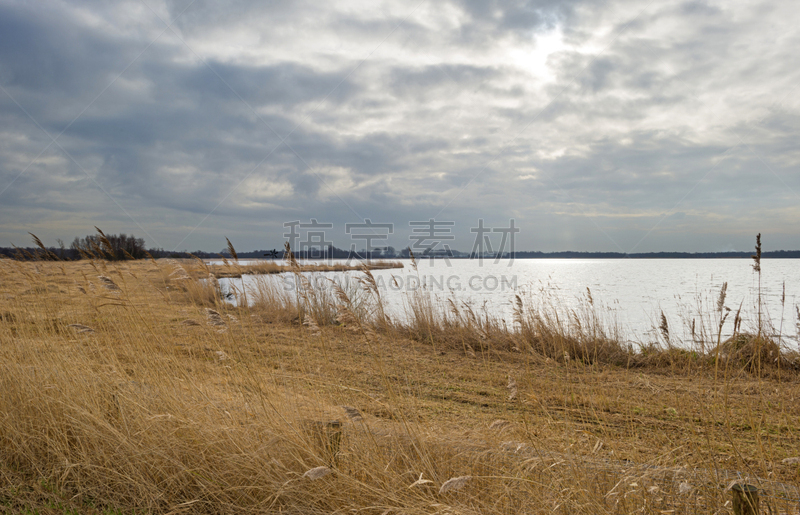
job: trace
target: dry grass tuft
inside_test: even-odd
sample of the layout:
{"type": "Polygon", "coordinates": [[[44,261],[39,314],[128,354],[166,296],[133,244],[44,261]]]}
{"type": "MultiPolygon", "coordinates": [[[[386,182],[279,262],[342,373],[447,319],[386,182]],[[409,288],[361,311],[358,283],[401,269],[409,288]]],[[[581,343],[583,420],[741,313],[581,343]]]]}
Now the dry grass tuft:
{"type": "Polygon", "coordinates": [[[733,362],[737,367],[754,372],[764,368],[782,368],[792,367],[793,363],[783,355],[778,344],[773,340],[756,334],[744,333],[739,333],[727,339],[720,345],[719,354],[721,360],[733,362]]]}
{"type": "Polygon", "coordinates": [[[266,261],[247,264],[238,264],[234,267],[227,263],[224,267],[211,266],[212,273],[219,278],[237,278],[243,275],[260,275],[279,274],[297,272],[307,273],[324,272],[335,272],[369,270],[379,270],[399,268],[403,268],[403,264],[399,262],[379,261],[362,263],[351,265],[337,263],[331,264],[301,264],[294,259],[294,264],[284,265],[270,261],[266,261]]]}

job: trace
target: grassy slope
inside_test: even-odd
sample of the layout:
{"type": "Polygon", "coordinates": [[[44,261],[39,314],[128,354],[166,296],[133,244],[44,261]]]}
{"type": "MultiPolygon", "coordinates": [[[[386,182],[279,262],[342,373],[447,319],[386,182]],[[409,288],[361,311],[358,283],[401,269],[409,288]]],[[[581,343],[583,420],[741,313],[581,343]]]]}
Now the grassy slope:
{"type": "Polygon", "coordinates": [[[213,293],[192,279],[175,281],[175,264],[146,262],[105,265],[101,263],[1,263],[0,270],[0,509],[14,514],[28,508],[55,513],[221,513],[327,513],[354,509],[368,513],[517,513],[522,510],[573,513],[654,513],[671,509],[717,511],[729,498],[713,475],[716,470],[732,470],[790,484],[800,483],[800,468],[780,461],[800,454],[800,385],[794,372],[760,378],[736,368],[723,369],[715,382],[713,368],[627,368],[611,365],[558,362],[535,353],[506,351],[490,342],[474,353],[442,340],[409,339],[413,332],[395,328],[368,337],[343,327],[308,328],[262,304],[254,308],[231,308],[215,301],[213,293]],[[305,421],[342,420],[342,441],[335,460],[305,421]],[[313,481],[302,474],[321,465],[336,471],[313,481]],[[471,476],[458,490],[439,491],[449,478],[471,476]],[[221,325],[208,325],[207,306],[221,312],[221,325]],[[357,408],[364,420],[352,420],[340,406],[357,408]],[[109,277],[121,291],[108,290],[99,276],[109,277]],[[692,486],[691,493],[679,494],[682,482],[692,486]],[[81,324],[94,330],[85,332],[68,324],[81,324]]]}

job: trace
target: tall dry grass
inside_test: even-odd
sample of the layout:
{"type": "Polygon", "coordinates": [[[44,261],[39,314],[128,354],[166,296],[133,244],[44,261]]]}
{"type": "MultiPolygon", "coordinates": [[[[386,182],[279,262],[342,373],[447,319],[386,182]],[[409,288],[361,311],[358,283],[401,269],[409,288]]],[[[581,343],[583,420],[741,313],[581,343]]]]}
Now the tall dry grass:
{"type": "MultiPolygon", "coordinates": [[[[224,265],[210,265],[212,272],[217,278],[237,278],[243,275],[261,275],[280,274],[291,272],[284,263],[270,261],[262,261],[239,264],[236,259],[237,266],[232,267],[226,258],[223,258],[224,265]]],[[[349,265],[345,263],[325,264],[327,263],[296,264],[303,273],[359,271],[365,268],[371,270],[378,270],[398,268],[403,268],[403,263],[379,260],[349,265]]]]}
{"type": "Polygon", "coordinates": [[[719,376],[713,378],[713,363],[671,376],[626,346],[587,292],[586,305],[563,316],[554,300],[519,299],[516,325],[509,327],[470,306],[451,304],[446,312],[421,297],[410,322],[389,319],[378,291],[366,272],[361,283],[327,286],[299,270],[294,276],[300,289],[274,290],[265,283],[250,291],[232,292],[243,300],[235,306],[227,302],[200,262],[2,262],[0,270],[0,507],[14,514],[30,508],[91,513],[533,513],[727,512],[730,495],[724,487],[738,476],[761,485],[774,513],[790,512],[790,502],[766,494],[800,479],[796,465],[782,463],[797,451],[799,382],[789,370],[778,380],[766,373],[768,361],[753,369],[719,351],[719,376]]]}
{"type": "MultiPolygon", "coordinates": [[[[719,293],[712,301],[698,298],[695,306],[677,314],[683,325],[675,326],[662,311],[649,335],[626,335],[612,309],[597,302],[589,289],[578,301],[568,304],[556,294],[546,289],[513,295],[512,316],[509,322],[482,306],[475,306],[452,297],[442,301],[423,285],[408,292],[405,298],[405,316],[394,323],[392,330],[407,337],[439,347],[464,349],[467,354],[492,350],[524,352],[559,362],[576,361],[585,364],[606,364],[629,367],[647,367],[687,373],[728,367],[757,374],[780,374],[781,370],[799,370],[800,362],[796,342],[783,333],[784,319],[775,323],[760,306],[753,307],[759,317],[746,320],[742,305],[728,308],[726,294],[727,284],[723,284],[719,293]]],[[[416,264],[412,256],[411,267],[416,272],[416,264]]]]}

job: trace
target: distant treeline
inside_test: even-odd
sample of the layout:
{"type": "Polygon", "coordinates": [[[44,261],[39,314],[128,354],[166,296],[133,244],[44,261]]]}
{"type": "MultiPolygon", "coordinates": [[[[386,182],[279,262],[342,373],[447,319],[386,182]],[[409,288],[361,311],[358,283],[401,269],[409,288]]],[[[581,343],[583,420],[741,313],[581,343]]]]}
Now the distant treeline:
{"type": "Polygon", "coordinates": [[[58,247],[45,247],[38,238],[32,235],[36,247],[0,247],[0,255],[19,260],[78,260],[88,258],[97,258],[109,260],[142,259],[152,256],[154,258],[170,257],[177,258],[188,258],[193,255],[202,258],[211,258],[219,255],[198,251],[192,253],[186,252],[169,252],[159,248],[146,248],[144,239],[122,233],[118,235],[100,233],[93,235],[88,235],[84,238],[76,237],[68,248],[62,240],[58,239],[58,247]]]}
{"type": "MultiPolygon", "coordinates": [[[[34,236],[35,247],[0,247],[0,255],[19,260],[78,260],[91,257],[112,260],[141,259],[151,256],[155,258],[189,258],[193,256],[203,259],[212,259],[221,257],[232,258],[227,249],[217,253],[197,250],[193,252],[183,251],[166,251],[161,248],[145,248],[145,241],[132,235],[120,234],[106,235],[99,231],[97,235],[88,235],[83,238],[76,237],[68,248],[60,238],[58,247],[46,247],[34,236]]],[[[525,251],[504,254],[504,258],[525,259],[694,259],[749,258],[753,255],[749,252],[700,252],[696,253],[682,252],[627,253],[609,252],[581,252],[571,251],[553,252],[525,251]]],[[[330,245],[323,249],[299,250],[292,251],[297,259],[358,259],[363,260],[405,258],[410,254],[407,248],[396,252],[391,246],[375,252],[344,250],[330,245]]],[[[283,249],[246,251],[236,253],[240,259],[265,258],[283,259],[284,255],[283,249]]],[[[800,250],[763,251],[762,258],[800,258],[800,250]]],[[[475,258],[453,251],[454,255],[449,255],[447,259],[466,259],[475,258]]]]}
{"type": "MultiPolygon", "coordinates": [[[[146,249],[144,239],[121,234],[105,236],[112,250],[108,250],[102,241],[102,235],[89,235],[84,238],[76,238],[68,248],[59,240],[59,247],[0,247],[0,255],[19,260],[79,260],[93,256],[111,260],[142,259],[151,256],[156,259],[165,257],[178,259],[196,257],[203,259],[211,259],[223,257],[228,259],[232,257],[228,249],[219,252],[195,251],[166,251],[161,248],[152,248],[146,249]]],[[[408,257],[407,248],[396,255],[393,251],[359,252],[328,246],[323,251],[319,249],[292,251],[296,258],[301,260],[350,259],[369,260],[408,257]]],[[[239,259],[269,258],[282,260],[284,256],[283,249],[259,250],[236,253],[239,259]]]]}
{"type": "MultiPolygon", "coordinates": [[[[503,258],[526,259],[667,259],[691,259],[752,258],[752,252],[702,252],[698,253],[676,252],[634,253],[561,251],[557,252],[525,251],[504,254],[503,258]]],[[[370,252],[346,250],[330,246],[323,250],[315,249],[310,251],[298,250],[292,252],[297,259],[378,259],[409,258],[408,248],[402,249],[398,252],[388,252],[382,251],[370,252]]],[[[237,252],[238,257],[247,259],[268,257],[283,258],[283,250],[257,250],[249,252],[237,252]]],[[[780,250],[776,251],[766,251],[762,253],[762,258],[800,258],[800,250],[780,250]]],[[[476,259],[477,257],[456,251],[452,251],[454,255],[447,256],[448,259],[476,259]]],[[[228,251],[224,250],[219,253],[204,254],[211,258],[222,256],[227,258],[231,257],[228,251]]],[[[425,254],[417,253],[416,258],[421,259],[426,259],[425,254]]],[[[436,254],[437,259],[445,257],[436,254]]],[[[199,257],[205,257],[195,253],[191,253],[199,257]]],[[[494,259],[488,256],[483,259],[494,259]]]]}
{"type": "MultiPolygon", "coordinates": [[[[689,258],[693,259],[748,258],[752,257],[752,252],[701,252],[697,253],[679,252],[628,253],[604,252],[585,252],[566,251],[562,252],[517,252],[512,255],[517,259],[566,258],[603,259],[622,259],[626,258],[641,259],[665,259],[682,259],[689,258]]],[[[800,250],[762,251],[762,258],[800,258],[800,250]]]]}
{"type": "MultiPolygon", "coordinates": [[[[47,254],[41,248],[35,247],[0,247],[0,255],[8,258],[20,260],[54,260],[56,259],[68,261],[73,260],[80,260],[86,258],[78,250],[70,248],[47,247],[47,254]]],[[[201,251],[188,252],[188,251],[175,252],[157,248],[150,248],[145,250],[146,254],[138,254],[138,257],[131,253],[133,259],[141,259],[146,258],[148,254],[155,258],[190,258],[193,256],[203,259],[218,258],[220,254],[201,251]]],[[[109,260],[120,260],[117,256],[112,257],[105,255],[101,258],[109,260]]],[[[120,259],[131,259],[130,257],[124,257],[120,259]]]]}

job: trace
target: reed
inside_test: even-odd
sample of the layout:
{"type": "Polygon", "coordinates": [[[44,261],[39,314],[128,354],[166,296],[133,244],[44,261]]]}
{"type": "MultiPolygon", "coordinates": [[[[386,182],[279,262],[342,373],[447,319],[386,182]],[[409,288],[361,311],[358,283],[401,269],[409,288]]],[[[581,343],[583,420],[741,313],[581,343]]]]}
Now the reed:
{"type": "MultiPolygon", "coordinates": [[[[660,361],[680,349],[680,324],[668,324],[670,347],[662,340],[635,345],[627,343],[610,314],[588,291],[581,304],[570,309],[542,291],[516,297],[514,320],[506,324],[477,307],[420,297],[407,320],[389,318],[373,277],[338,285],[299,270],[293,275],[305,292],[277,287],[265,277],[251,291],[234,293],[247,301],[232,305],[212,282],[205,264],[196,261],[74,262],[0,260],[0,510],[12,513],[346,513],[518,513],[527,512],[594,513],[725,512],[731,493],[724,488],[740,475],[761,486],[761,505],[779,513],[796,509],[797,462],[798,379],[789,350],[778,346],[783,365],[762,356],[760,368],[747,365],[753,358],[725,346],[724,327],[742,327],[735,334],[759,337],[756,327],[729,321],[725,295],[716,295],[692,337],[707,342],[697,361],[660,361]],[[308,431],[308,427],[335,428],[334,433],[308,431]],[[784,484],[786,501],[776,494],[784,484]],[[769,372],[780,364],[782,376],[769,372]]],[[[767,349],[772,329],[765,314],[760,342],[753,349],[767,349]]]]}
{"type": "MultiPolygon", "coordinates": [[[[227,266],[212,266],[211,269],[216,278],[237,278],[243,275],[260,275],[292,273],[291,268],[283,264],[272,261],[263,261],[259,262],[239,265],[234,268],[227,266]]],[[[324,264],[297,264],[298,271],[306,273],[319,272],[336,272],[370,270],[378,270],[399,268],[403,268],[403,264],[399,262],[383,261],[374,261],[349,265],[340,263],[324,264]]]]}

